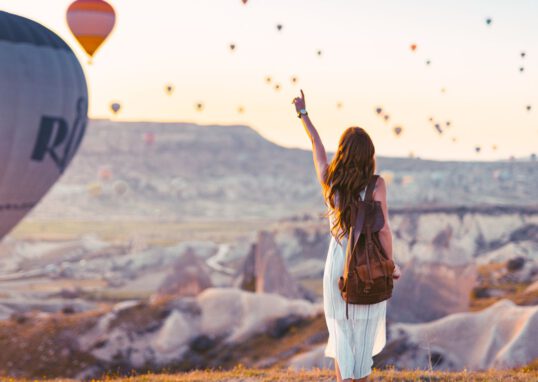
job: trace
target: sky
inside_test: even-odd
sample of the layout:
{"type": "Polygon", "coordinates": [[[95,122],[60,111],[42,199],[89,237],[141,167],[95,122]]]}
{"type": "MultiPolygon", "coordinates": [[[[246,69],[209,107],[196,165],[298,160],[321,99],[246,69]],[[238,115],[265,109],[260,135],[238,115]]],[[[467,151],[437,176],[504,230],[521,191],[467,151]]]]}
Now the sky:
{"type": "Polygon", "coordinates": [[[0,9],[38,21],[57,33],[73,48],[84,68],[90,91],[90,117],[127,120],[192,122],[202,124],[244,124],[252,127],[264,137],[283,146],[310,149],[311,144],[298,119],[291,101],[303,89],[306,95],[307,109],[328,151],[336,150],[341,133],[349,126],[361,126],[370,133],[379,156],[415,156],[434,159],[481,160],[506,159],[512,156],[527,158],[538,149],[538,0],[374,1],[342,0],[249,0],[246,6],[239,0],[107,0],[115,9],[117,16],[115,28],[89,65],[87,57],[70,32],[65,20],[65,12],[72,0],[0,0],[0,9]],[[110,112],[110,103],[118,101],[123,107],[116,117],[110,112]],[[433,118],[447,128],[441,136],[428,119],[433,118]],[[387,123],[374,110],[379,106],[390,116],[387,123]],[[169,82],[175,86],[173,96],[166,95],[164,89],[169,82]],[[196,110],[195,105],[200,102],[205,106],[202,112],[196,110]],[[396,126],[403,128],[400,135],[393,134],[396,126]],[[290,80],[294,75],[299,79],[295,86],[290,80]],[[271,76],[273,84],[265,83],[266,76],[271,76]],[[232,43],[237,47],[232,53],[228,47],[232,43]],[[282,31],[277,31],[276,24],[282,24],[282,31]],[[409,47],[416,44],[414,53],[409,47]]]}

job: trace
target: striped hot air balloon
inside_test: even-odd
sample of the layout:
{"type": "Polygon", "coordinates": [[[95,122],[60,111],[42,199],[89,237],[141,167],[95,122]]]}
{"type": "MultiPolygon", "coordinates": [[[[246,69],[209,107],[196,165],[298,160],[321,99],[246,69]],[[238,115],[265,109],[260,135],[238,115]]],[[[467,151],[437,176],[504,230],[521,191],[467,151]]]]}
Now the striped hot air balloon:
{"type": "Polygon", "coordinates": [[[68,166],[83,138],[87,121],[87,87],[83,71],[75,55],[62,39],[42,25],[22,17],[0,11],[0,98],[0,238],[7,234],[41,199],[68,166]]]}
{"type": "Polygon", "coordinates": [[[68,25],[71,31],[86,52],[91,58],[109,35],[114,27],[115,23],[115,13],[113,7],[103,0],[77,0],[69,6],[66,16],[68,25]]]}

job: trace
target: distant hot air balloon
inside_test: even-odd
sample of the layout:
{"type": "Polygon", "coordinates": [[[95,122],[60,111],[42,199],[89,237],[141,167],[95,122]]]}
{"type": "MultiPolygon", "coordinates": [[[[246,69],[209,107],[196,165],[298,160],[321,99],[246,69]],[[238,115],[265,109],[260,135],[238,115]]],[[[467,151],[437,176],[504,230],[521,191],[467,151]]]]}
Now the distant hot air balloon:
{"type": "Polygon", "coordinates": [[[387,114],[386,113],[383,117],[386,123],[387,121],[388,123],[388,121],[390,118],[391,117],[387,114]]]}
{"type": "Polygon", "coordinates": [[[266,83],[268,83],[268,84],[272,82],[272,78],[269,76],[268,75],[265,79],[266,83]]]}
{"type": "Polygon", "coordinates": [[[200,112],[203,111],[204,107],[203,103],[200,102],[195,105],[196,110],[200,112]]]}
{"type": "Polygon", "coordinates": [[[486,18],[485,22],[486,22],[487,25],[491,25],[492,21],[492,19],[490,18],[486,18]]]}
{"type": "Polygon", "coordinates": [[[429,65],[431,64],[431,60],[426,60],[426,65],[430,66],[429,65]]]}
{"type": "Polygon", "coordinates": [[[242,3],[246,5],[248,1],[249,0],[242,0],[242,3]]]}
{"type": "Polygon", "coordinates": [[[519,70],[520,72],[524,72],[525,68],[524,67],[520,67],[519,70]]]}
{"type": "Polygon", "coordinates": [[[375,110],[377,114],[381,114],[382,112],[382,108],[381,107],[377,107],[375,110]]]}
{"type": "Polygon", "coordinates": [[[84,73],[75,55],[66,43],[54,33],[40,24],[26,18],[0,11],[0,122],[0,239],[6,235],[40,200],[65,170],[74,156],[84,136],[87,122],[88,94],[84,73]]]}
{"type": "Polygon", "coordinates": [[[318,56],[321,56],[322,55],[322,51],[320,50],[318,50],[317,53],[318,56]]]}
{"type": "Polygon", "coordinates": [[[243,106],[239,106],[238,109],[237,108],[239,114],[243,114],[245,110],[243,106]]]}
{"type": "Polygon", "coordinates": [[[109,35],[113,29],[115,24],[115,13],[113,7],[104,0],[77,0],[69,6],[66,16],[68,25],[71,31],[77,40],[86,52],[91,58],[109,35]]]}
{"type": "Polygon", "coordinates": [[[292,76],[291,79],[292,84],[296,84],[298,81],[298,80],[297,76],[292,76]]]}
{"type": "Polygon", "coordinates": [[[451,139],[453,143],[456,143],[457,142],[457,138],[456,137],[452,137],[452,139],[451,139]]]}
{"type": "Polygon", "coordinates": [[[530,157],[531,161],[536,161],[537,157],[537,154],[536,153],[532,153],[530,157]]]}
{"type": "Polygon", "coordinates": [[[441,93],[445,94],[443,93],[446,93],[446,88],[442,87],[444,88],[441,88],[440,92],[441,90],[441,93]]]}
{"type": "Polygon", "coordinates": [[[411,44],[410,47],[411,51],[414,51],[412,52],[416,51],[417,47],[417,45],[415,44],[411,44]]]}
{"type": "Polygon", "coordinates": [[[229,44],[229,48],[232,53],[236,48],[236,45],[234,43],[230,43],[232,44],[229,44]]]}
{"type": "Polygon", "coordinates": [[[451,122],[450,121],[446,121],[445,124],[448,128],[449,127],[451,126],[451,122]]]}
{"type": "Polygon", "coordinates": [[[126,182],[122,180],[119,180],[115,182],[113,186],[114,192],[119,196],[123,196],[127,192],[129,187],[127,183],[126,182]]]}
{"type": "Polygon", "coordinates": [[[393,130],[397,137],[398,136],[402,133],[403,130],[402,127],[398,126],[397,126],[393,128],[393,130]]]}
{"type": "Polygon", "coordinates": [[[94,182],[87,185],[87,190],[90,196],[95,198],[96,197],[100,196],[102,193],[102,188],[101,184],[97,182],[94,182]]]}
{"type": "Polygon", "coordinates": [[[492,148],[495,152],[497,150],[497,146],[498,145],[494,144],[493,143],[492,148]]]}
{"type": "Polygon", "coordinates": [[[117,114],[121,108],[121,104],[117,102],[114,102],[110,104],[110,108],[114,114],[117,114]]]}
{"type": "Polygon", "coordinates": [[[278,31],[281,31],[283,27],[283,25],[281,24],[277,24],[276,27],[278,31]]]}
{"type": "Polygon", "coordinates": [[[521,58],[525,58],[526,54],[523,50],[520,54],[521,58]]]}
{"type": "Polygon", "coordinates": [[[527,105],[526,108],[527,111],[531,111],[532,107],[531,105],[527,105]]]}
{"type": "Polygon", "coordinates": [[[108,166],[101,166],[98,171],[98,177],[100,180],[107,181],[111,179],[112,177],[112,172],[108,166]]]}
{"type": "Polygon", "coordinates": [[[281,89],[281,85],[279,84],[275,84],[275,87],[274,87],[276,91],[279,91],[281,89]]]}
{"type": "Polygon", "coordinates": [[[480,146],[476,146],[475,148],[475,152],[478,153],[480,153],[481,149],[481,147],[480,146]]]}
{"type": "Polygon", "coordinates": [[[436,123],[434,126],[438,133],[441,134],[443,133],[443,129],[442,131],[441,127],[439,123],[436,123]]]}
{"type": "Polygon", "coordinates": [[[155,142],[155,133],[153,132],[145,132],[143,135],[143,139],[144,143],[148,146],[152,146],[155,142]]]}
{"type": "Polygon", "coordinates": [[[172,94],[174,90],[174,86],[172,84],[168,84],[167,86],[166,84],[165,90],[168,95],[172,95],[172,94]]]}
{"type": "Polygon", "coordinates": [[[337,102],[336,107],[338,108],[336,109],[341,109],[343,107],[343,103],[341,102],[337,102]]]}

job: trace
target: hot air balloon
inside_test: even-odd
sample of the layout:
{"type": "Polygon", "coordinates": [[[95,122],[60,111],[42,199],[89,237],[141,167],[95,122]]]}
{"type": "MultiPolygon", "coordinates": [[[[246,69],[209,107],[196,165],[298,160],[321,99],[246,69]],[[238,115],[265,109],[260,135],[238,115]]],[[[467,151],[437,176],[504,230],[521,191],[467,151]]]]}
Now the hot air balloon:
{"type": "Polygon", "coordinates": [[[397,137],[398,136],[402,133],[403,130],[402,127],[398,126],[397,126],[393,128],[393,130],[397,137]]]}
{"type": "Polygon", "coordinates": [[[265,79],[266,83],[268,83],[268,84],[272,82],[272,78],[269,76],[268,75],[265,79]]]}
{"type": "Polygon", "coordinates": [[[519,70],[520,72],[524,72],[525,68],[524,70],[524,67],[520,67],[519,70]]]}
{"type": "Polygon", "coordinates": [[[0,108],[0,238],[4,237],[42,198],[65,170],[74,156],[84,136],[87,122],[88,96],[86,82],[83,71],[75,55],[66,43],[54,33],[40,24],[26,18],[0,11],[0,108]]]}
{"type": "Polygon", "coordinates": [[[382,108],[381,107],[377,107],[375,110],[377,114],[381,114],[382,112],[382,108]]]}
{"type": "Polygon", "coordinates": [[[243,106],[239,106],[238,108],[238,112],[239,114],[243,114],[244,112],[245,111],[243,106]]]}
{"type": "Polygon", "coordinates": [[[441,90],[441,93],[445,94],[443,93],[446,93],[446,88],[442,87],[444,88],[441,88],[440,92],[441,90]]]}
{"type": "Polygon", "coordinates": [[[100,196],[102,193],[102,188],[101,184],[97,182],[94,182],[87,185],[87,190],[90,196],[95,198],[96,197],[100,196]]]}
{"type": "Polygon", "coordinates": [[[415,44],[411,44],[410,47],[411,51],[414,51],[412,52],[416,51],[417,47],[417,45],[415,44]]]}
{"type": "Polygon", "coordinates": [[[236,48],[236,45],[234,43],[230,43],[232,44],[229,44],[229,48],[231,52],[234,52],[236,48]]]}
{"type": "Polygon", "coordinates": [[[536,161],[537,157],[536,153],[532,153],[530,157],[531,161],[536,161]]]}
{"type": "Polygon", "coordinates": [[[292,84],[296,84],[298,81],[298,80],[297,76],[292,76],[291,79],[292,84]]]}
{"type": "Polygon", "coordinates": [[[145,132],[143,135],[143,139],[144,143],[148,146],[152,146],[155,142],[155,133],[153,132],[145,132]]]}
{"type": "Polygon", "coordinates": [[[127,183],[126,182],[122,180],[119,180],[115,182],[113,186],[114,191],[118,196],[122,196],[127,192],[129,187],[127,183]]]}
{"type": "Polygon", "coordinates": [[[168,95],[172,95],[172,94],[174,91],[174,86],[172,84],[168,84],[167,86],[166,84],[165,90],[168,95]]]}
{"type": "Polygon", "coordinates": [[[109,167],[105,166],[101,166],[98,171],[98,177],[100,180],[107,181],[111,179],[112,177],[112,172],[109,167]]]}
{"type": "Polygon", "coordinates": [[[337,102],[336,107],[338,108],[336,109],[341,109],[343,107],[343,103],[341,102],[337,102]]]}
{"type": "Polygon", "coordinates": [[[242,2],[245,6],[247,4],[248,0],[242,0],[242,2]]]}
{"type": "Polygon", "coordinates": [[[386,123],[387,121],[388,123],[388,121],[390,118],[391,117],[387,114],[386,113],[383,117],[386,123]]]}
{"type": "Polygon", "coordinates": [[[494,151],[497,150],[497,146],[498,145],[494,144],[493,143],[492,148],[494,151]]]}
{"type": "Polygon", "coordinates": [[[274,87],[276,91],[279,91],[281,87],[281,85],[279,84],[275,84],[275,87],[274,87]]]}
{"type": "Polygon", "coordinates": [[[525,58],[526,54],[524,51],[520,53],[521,57],[521,58],[525,58]]]}
{"type": "Polygon", "coordinates": [[[441,128],[439,123],[436,123],[434,126],[438,133],[441,134],[443,133],[443,130],[441,128]]]}
{"type": "Polygon", "coordinates": [[[426,65],[430,66],[429,65],[431,64],[431,60],[426,60],[426,65]]]}
{"type": "Polygon", "coordinates": [[[481,147],[480,146],[476,146],[475,148],[475,152],[478,153],[480,153],[481,149],[481,147]]]}
{"type": "Polygon", "coordinates": [[[202,110],[203,112],[204,107],[203,103],[200,102],[195,105],[197,111],[201,112],[202,110]]]}
{"type": "Polygon", "coordinates": [[[283,25],[281,24],[277,24],[276,27],[278,31],[281,31],[283,27],[283,25]]]}
{"type": "Polygon", "coordinates": [[[486,22],[487,25],[491,25],[492,21],[492,19],[490,18],[486,18],[485,22],[486,22]]]}
{"type": "Polygon", "coordinates": [[[527,111],[531,111],[532,107],[531,105],[527,105],[526,108],[527,111]]]}
{"type": "Polygon", "coordinates": [[[318,56],[321,56],[322,55],[322,51],[320,50],[318,50],[317,53],[318,56]]]}
{"type": "Polygon", "coordinates": [[[114,114],[117,114],[121,108],[121,104],[117,102],[114,102],[110,104],[110,108],[114,114]]]}
{"type": "Polygon", "coordinates": [[[89,56],[91,58],[109,35],[113,29],[115,24],[115,14],[114,10],[110,4],[103,0],[77,0],[69,6],[66,16],[68,25],[71,31],[77,40],[89,56]]]}

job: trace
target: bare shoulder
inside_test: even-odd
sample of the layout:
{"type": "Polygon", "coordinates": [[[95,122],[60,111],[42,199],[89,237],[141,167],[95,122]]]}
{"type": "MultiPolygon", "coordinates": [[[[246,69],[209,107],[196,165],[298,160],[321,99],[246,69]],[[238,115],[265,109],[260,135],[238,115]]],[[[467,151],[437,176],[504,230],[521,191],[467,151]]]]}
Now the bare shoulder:
{"type": "Polygon", "coordinates": [[[381,175],[379,175],[376,181],[376,183],[373,192],[373,196],[374,200],[384,200],[386,196],[386,183],[384,179],[381,175]]]}

